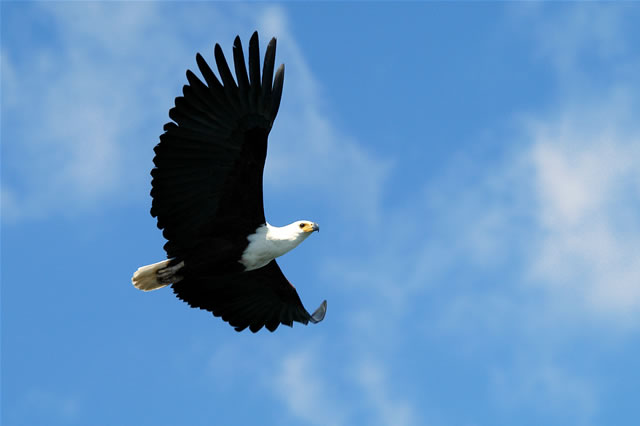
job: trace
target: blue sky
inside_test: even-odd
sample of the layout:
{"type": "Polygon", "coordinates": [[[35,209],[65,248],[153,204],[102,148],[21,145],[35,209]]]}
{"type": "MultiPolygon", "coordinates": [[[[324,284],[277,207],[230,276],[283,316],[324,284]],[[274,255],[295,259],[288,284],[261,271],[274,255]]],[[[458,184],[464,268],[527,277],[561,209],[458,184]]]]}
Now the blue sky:
{"type": "Polygon", "coordinates": [[[640,153],[640,31],[640,5],[577,3],[323,3],[319,4],[135,3],[2,3],[2,425],[8,425],[316,425],[636,425],[640,376],[640,172],[635,162],[640,153]],[[132,287],[129,278],[138,266],[163,259],[163,239],[149,213],[152,150],[198,51],[212,61],[212,46],[219,41],[228,56],[236,33],[245,41],[258,28],[263,49],[271,35],[278,38],[277,62],[287,64],[282,105],[271,136],[265,176],[265,209],[270,222],[279,226],[301,218],[317,221],[323,230],[279,261],[309,310],[327,298],[328,313],[322,324],[279,329],[276,333],[238,333],[208,313],[191,309],[166,290],[143,294],[132,287]]]}

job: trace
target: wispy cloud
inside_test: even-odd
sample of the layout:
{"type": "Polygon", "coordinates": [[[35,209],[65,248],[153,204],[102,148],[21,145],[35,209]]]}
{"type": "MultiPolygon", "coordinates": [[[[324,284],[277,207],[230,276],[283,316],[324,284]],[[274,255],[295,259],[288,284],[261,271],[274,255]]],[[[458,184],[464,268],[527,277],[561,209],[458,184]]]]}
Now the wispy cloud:
{"type": "Polygon", "coordinates": [[[147,183],[152,151],[172,101],[183,81],[184,69],[195,68],[194,54],[198,50],[210,59],[213,41],[219,41],[228,55],[233,37],[239,28],[247,28],[247,38],[254,27],[260,30],[263,45],[272,35],[279,38],[277,61],[287,65],[284,101],[272,136],[265,178],[267,186],[280,191],[295,191],[311,187],[346,215],[351,212],[370,221],[375,221],[389,163],[377,158],[330,123],[324,106],[319,101],[322,89],[310,70],[280,8],[229,7],[223,10],[195,5],[190,10],[189,19],[218,22],[213,30],[206,24],[206,37],[196,24],[179,36],[165,31],[173,17],[161,4],[141,3],[122,5],[103,3],[69,4],[52,3],[32,6],[51,17],[53,31],[60,35],[58,44],[34,42],[29,55],[18,54],[17,50],[3,50],[3,85],[5,89],[3,115],[10,131],[4,130],[7,159],[10,165],[4,172],[14,178],[2,179],[5,219],[46,215],[51,211],[64,211],[68,214],[95,205],[98,201],[122,199],[122,193],[130,192],[132,182],[147,183]],[[203,8],[202,13],[193,13],[194,8],[203,8]],[[195,40],[187,45],[186,38],[195,40]],[[120,29],[113,33],[113,25],[120,29]]]}
{"type": "Polygon", "coordinates": [[[313,350],[317,345],[311,344],[305,349],[292,352],[281,362],[281,367],[268,383],[275,383],[276,395],[284,403],[292,417],[307,424],[322,425],[339,425],[359,423],[401,426],[419,424],[416,407],[401,394],[394,393],[395,385],[383,363],[371,357],[350,360],[343,363],[344,368],[337,369],[328,367],[323,359],[313,350]],[[350,389],[349,398],[341,397],[345,389],[350,389]],[[318,374],[323,371],[331,371],[331,374],[318,374]]]}
{"type": "Polygon", "coordinates": [[[598,409],[598,393],[592,383],[583,377],[574,375],[551,362],[543,362],[539,364],[535,361],[531,362],[518,363],[511,367],[498,367],[492,370],[490,381],[490,390],[495,402],[505,410],[517,412],[525,407],[543,415],[555,415],[574,424],[591,424],[591,420],[598,409]]]}
{"type": "Polygon", "coordinates": [[[366,424],[377,424],[391,426],[404,426],[422,424],[417,420],[415,411],[413,406],[409,401],[390,395],[391,386],[384,367],[375,361],[369,360],[364,360],[355,368],[357,380],[361,387],[362,393],[366,398],[366,403],[373,417],[366,424]]]}
{"type": "Polygon", "coordinates": [[[347,419],[349,401],[341,401],[338,397],[338,384],[330,382],[329,376],[324,377],[317,374],[321,370],[317,368],[318,361],[312,351],[294,351],[282,361],[280,370],[275,376],[275,382],[277,395],[286,406],[292,416],[311,425],[339,425],[348,424],[347,419]]]}
{"type": "Polygon", "coordinates": [[[439,176],[433,176],[403,204],[384,207],[385,226],[375,234],[385,244],[371,245],[370,251],[327,262],[327,274],[341,277],[344,292],[362,302],[347,321],[353,329],[355,349],[365,353],[374,337],[384,336],[387,352],[402,352],[396,330],[424,322],[418,328],[429,338],[454,338],[457,352],[470,353],[486,351],[488,343],[507,339],[527,342],[525,350],[509,346],[505,359],[525,357],[517,369],[497,369],[488,386],[501,389],[499,399],[511,400],[512,406],[530,405],[587,424],[599,410],[597,386],[571,365],[548,360],[580,334],[580,325],[595,325],[594,330],[618,333],[637,329],[640,316],[640,229],[637,212],[640,206],[640,173],[634,165],[640,140],[640,129],[636,122],[639,94],[625,70],[638,68],[634,59],[625,56],[620,9],[602,15],[581,10],[563,16],[569,23],[552,21],[567,44],[547,44],[558,39],[541,32],[536,44],[562,87],[545,108],[534,112],[515,111],[509,122],[516,128],[504,142],[504,155],[480,162],[473,159],[474,153],[453,159],[439,176]],[[617,77],[608,84],[596,83],[580,68],[595,43],[600,58],[616,57],[618,61],[608,72],[617,77]],[[578,77],[566,87],[562,84],[573,75],[578,77]]]}
{"type": "MultiPolygon", "coordinates": [[[[12,414],[14,416],[34,416],[41,419],[50,419],[55,422],[59,422],[67,424],[77,422],[82,414],[82,398],[77,395],[41,388],[43,387],[33,387],[26,392],[22,397],[18,399],[17,406],[12,414]]],[[[22,424],[23,419],[10,417],[6,419],[15,424],[22,424]]]]}
{"type": "Polygon", "coordinates": [[[263,34],[278,34],[278,62],[284,62],[286,66],[285,90],[279,116],[270,137],[271,143],[265,174],[265,183],[280,190],[295,191],[306,188],[313,188],[313,193],[321,197],[333,211],[349,219],[357,218],[366,220],[371,225],[380,219],[381,204],[386,182],[392,167],[392,161],[384,160],[367,149],[356,139],[332,123],[327,103],[322,102],[324,89],[311,70],[282,10],[276,7],[267,8],[257,23],[263,34]]]}
{"type": "Polygon", "coordinates": [[[559,309],[576,314],[595,315],[601,320],[624,327],[637,325],[640,313],[640,263],[634,255],[640,247],[640,229],[637,225],[637,212],[640,205],[640,175],[633,163],[639,154],[640,128],[635,117],[640,103],[640,93],[637,89],[640,62],[629,53],[630,43],[625,28],[632,21],[624,17],[637,11],[621,3],[560,9],[552,18],[541,20],[536,10],[525,19],[535,28],[534,41],[543,57],[555,70],[555,76],[561,84],[557,99],[545,114],[529,114],[523,123],[524,137],[530,147],[523,155],[534,173],[527,177],[532,191],[535,234],[531,240],[527,279],[543,287],[554,310],[559,309]]]}
{"type": "MultiPolygon", "coordinates": [[[[52,30],[58,32],[60,41],[58,45],[41,40],[29,40],[28,55],[14,44],[11,51],[3,51],[3,69],[14,70],[2,78],[7,100],[3,115],[9,127],[3,131],[7,146],[5,175],[10,174],[10,179],[3,179],[3,196],[12,201],[3,209],[6,216],[15,219],[48,215],[52,211],[73,211],[93,204],[107,196],[115,196],[122,187],[136,160],[135,132],[140,128],[136,121],[145,119],[149,97],[138,89],[144,86],[144,79],[139,71],[136,54],[140,47],[135,42],[119,43],[110,25],[130,22],[132,17],[120,9],[97,3],[89,3],[82,5],[58,4],[32,5],[37,11],[27,7],[15,6],[19,13],[44,13],[51,18],[52,30]]],[[[154,15],[153,7],[140,5],[131,9],[133,15],[152,20],[154,15]]],[[[133,41],[149,27],[144,25],[128,25],[126,29],[133,41]]]]}
{"type": "Polygon", "coordinates": [[[530,155],[535,171],[536,196],[539,204],[536,216],[540,240],[531,260],[533,279],[540,279],[551,293],[561,295],[568,305],[580,304],[592,312],[619,319],[637,319],[640,312],[640,263],[636,254],[640,245],[640,228],[637,224],[637,212],[640,205],[640,173],[634,165],[634,159],[639,156],[640,128],[626,126],[620,119],[629,105],[613,98],[594,106],[566,111],[556,119],[532,127],[533,146],[530,155]]]}
{"type": "MultiPolygon", "coordinates": [[[[16,118],[16,131],[3,165],[2,210],[17,219],[86,206],[119,197],[132,181],[147,186],[152,150],[172,99],[184,82],[184,68],[195,69],[194,52],[199,50],[210,59],[212,41],[220,41],[226,53],[239,26],[247,37],[257,26],[264,44],[271,34],[279,38],[277,61],[287,63],[283,105],[272,134],[265,182],[271,191],[288,194],[308,187],[321,194],[338,219],[364,218],[366,232],[357,235],[358,249],[334,244],[321,272],[341,299],[342,309],[330,311],[333,319],[346,325],[330,329],[349,352],[341,370],[318,354],[309,340],[297,341],[301,348],[270,360],[276,371],[257,371],[251,347],[221,346],[207,367],[222,385],[234,381],[221,370],[231,362],[262,378],[265,390],[276,384],[273,398],[283,404],[292,419],[309,424],[352,424],[361,412],[369,412],[368,424],[416,424],[426,411],[395,385],[396,355],[412,350],[420,339],[454,340],[450,353],[487,353],[489,343],[501,337],[529,341],[530,357],[494,369],[485,386],[515,408],[527,401],[559,411],[589,406],[583,417],[587,419],[599,408],[596,386],[565,363],[553,362],[557,335],[570,342],[577,324],[589,320],[610,331],[636,327],[640,309],[639,227],[636,213],[640,204],[640,176],[632,161],[638,157],[639,128],[634,121],[638,94],[624,79],[590,93],[584,84],[557,100],[549,110],[513,115],[520,130],[505,142],[507,155],[478,163],[470,152],[442,166],[443,172],[413,186],[404,200],[386,204],[386,184],[396,169],[393,159],[383,159],[362,144],[354,131],[334,125],[321,79],[312,72],[281,8],[252,6],[189,13],[200,24],[179,37],[167,30],[169,18],[159,3],[118,4],[86,3],[74,6],[42,5],[61,35],[60,50],[37,45],[28,58],[3,50],[3,128],[7,117],[16,118]],[[139,40],[157,39],[157,49],[150,51],[139,40]],[[341,387],[353,390],[351,401],[342,400],[341,387]],[[216,29],[205,24],[215,15],[216,29]]],[[[579,12],[568,17],[571,25],[555,22],[548,30],[573,28],[572,34],[538,40],[539,57],[556,70],[561,84],[582,62],[583,55],[595,44],[600,56],[621,59],[625,51],[613,11],[598,21],[598,14],[579,12]]],[[[504,358],[519,357],[525,349],[506,347],[504,358]]],[[[637,63],[619,63],[620,70],[637,67],[637,63]]],[[[580,72],[582,83],[590,76],[580,72]]]]}
{"type": "Polygon", "coordinates": [[[528,33],[533,36],[535,53],[538,58],[553,67],[564,88],[575,88],[575,84],[584,84],[592,72],[597,69],[596,63],[587,62],[595,57],[599,61],[629,62],[629,39],[625,36],[626,26],[632,22],[620,18],[626,14],[635,12],[631,5],[621,3],[593,4],[583,4],[578,7],[557,7],[547,4],[533,4],[523,7],[512,7],[514,25],[524,25],[532,30],[528,33]]]}
{"type": "MultiPolygon", "coordinates": [[[[504,283],[497,282],[482,290],[482,295],[496,290],[516,304],[523,304],[538,289],[540,310],[557,309],[580,317],[600,312],[602,320],[627,319],[626,324],[634,324],[640,311],[639,263],[635,254],[640,246],[640,229],[637,225],[637,210],[640,205],[640,175],[633,163],[639,152],[640,129],[633,118],[638,106],[638,92],[622,78],[606,86],[598,85],[592,92],[586,91],[552,101],[546,111],[524,114],[516,111],[511,119],[519,130],[510,133],[504,156],[481,162],[473,161],[473,152],[452,161],[440,176],[433,176],[404,204],[385,208],[385,228],[376,231],[386,243],[360,259],[346,263],[336,262],[328,265],[355,285],[380,294],[387,304],[375,303],[375,309],[388,309],[400,300],[395,309],[401,312],[414,295],[428,293],[446,277],[448,286],[459,285],[456,297],[465,297],[481,290],[463,282],[474,276],[476,281],[494,280],[493,271],[502,271],[504,283]]],[[[577,8],[575,14],[561,15],[572,24],[557,26],[572,29],[571,42],[564,48],[580,60],[585,53],[583,46],[591,42],[591,24],[602,28],[597,38],[605,50],[620,37],[620,10],[610,11],[597,22],[599,15],[577,8]]],[[[620,61],[616,66],[624,70],[628,64],[620,61]]],[[[541,35],[540,45],[545,47],[546,36],[541,35]]]]}

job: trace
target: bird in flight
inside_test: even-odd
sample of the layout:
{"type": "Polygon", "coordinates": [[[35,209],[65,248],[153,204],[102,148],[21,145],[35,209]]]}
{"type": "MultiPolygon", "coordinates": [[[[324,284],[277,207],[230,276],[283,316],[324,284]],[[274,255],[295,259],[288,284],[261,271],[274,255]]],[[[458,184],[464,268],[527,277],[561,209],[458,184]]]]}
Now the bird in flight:
{"type": "Polygon", "coordinates": [[[204,309],[223,319],[238,331],[248,328],[255,333],[263,327],[273,332],[281,324],[292,326],[294,321],[304,324],[321,322],[324,318],[327,305],[325,300],[311,315],[304,307],[294,287],[285,277],[275,259],[293,249],[319,228],[318,224],[303,219],[282,227],[273,226],[266,221],[263,204],[263,170],[267,152],[267,139],[280,106],[284,77],[284,64],[274,73],[276,38],[271,39],[267,47],[261,74],[258,34],[254,32],[249,43],[247,70],[240,38],[235,38],[233,47],[234,79],[220,46],[216,43],[214,53],[220,81],[200,54],[196,54],[196,61],[206,85],[189,69],[186,74],[188,82],[169,113],[172,122],[167,123],[156,147],[152,175],[152,214],[167,241],[164,247],[168,259],[139,268],[132,277],[132,284],[140,290],[149,291],[171,285],[176,296],[195,308],[204,309]]]}

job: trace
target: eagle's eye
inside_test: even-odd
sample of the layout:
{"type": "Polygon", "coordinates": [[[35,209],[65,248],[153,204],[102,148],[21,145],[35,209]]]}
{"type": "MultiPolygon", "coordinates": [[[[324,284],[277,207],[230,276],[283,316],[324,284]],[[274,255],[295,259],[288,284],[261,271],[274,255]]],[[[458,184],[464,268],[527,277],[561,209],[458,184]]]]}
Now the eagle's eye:
{"type": "Polygon", "coordinates": [[[305,224],[304,223],[300,223],[299,226],[300,228],[304,228],[305,224]]]}

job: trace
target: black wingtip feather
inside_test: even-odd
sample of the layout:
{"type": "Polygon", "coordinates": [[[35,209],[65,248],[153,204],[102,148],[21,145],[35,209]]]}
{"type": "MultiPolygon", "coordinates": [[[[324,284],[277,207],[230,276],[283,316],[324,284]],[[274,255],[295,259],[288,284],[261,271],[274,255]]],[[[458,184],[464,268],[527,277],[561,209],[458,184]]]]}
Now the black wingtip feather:
{"type": "Polygon", "coordinates": [[[275,78],[274,80],[272,96],[270,112],[272,121],[276,116],[279,109],[280,104],[283,90],[284,72],[284,64],[281,64],[276,72],[275,78]]]}
{"type": "Polygon", "coordinates": [[[268,45],[266,50],[263,68],[262,85],[263,92],[270,95],[272,89],[272,85],[274,68],[275,60],[276,44],[276,39],[272,38],[268,45]]]}
{"type": "Polygon", "coordinates": [[[199,52],[196,55],[196,62],[201,73],[206,82],[210,89],[217,90],[222,89],[222,85],[206,61],[199,52]]]}
{"type": "MultiPolygon", "coordinates": [[[[241,92],[247,92],[249,85],[249,79],[247,73],[242,45],[239,36],[236,36],[233,47],[234,67],[235,69],[238,86],[241,92]]],[[[247,94],[241,93],[241,99],[245,98],[247,94]]]]}
{"type": "Polygon", "coordinates": [[[260,66],[259,43],[258,34],[256,30],[252,36],[249,43],[249,73],[252,91],[257,92],[259,91],[261,83],[260,80],[260,66]]]}
{"type": "Polygon", "coordinates": [[[216,44],[214,50],[214,54],[219,73],[222,80],[225,88],[225,92],[231,93],[231,89],[237,89],[237,86],[224,55],[222,49],[219,44],[216,44]]]}

